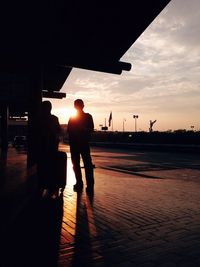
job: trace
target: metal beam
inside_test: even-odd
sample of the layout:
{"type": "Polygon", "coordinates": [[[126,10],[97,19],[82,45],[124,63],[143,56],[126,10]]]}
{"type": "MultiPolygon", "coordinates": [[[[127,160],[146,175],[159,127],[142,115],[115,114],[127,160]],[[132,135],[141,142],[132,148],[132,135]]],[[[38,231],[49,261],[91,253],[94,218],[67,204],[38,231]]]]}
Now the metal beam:
{"type": "Polygon", "coordinates": [[[123,71],[130,71],[132,66],[131,65],[130,63],[120,61],[115,63],[109,62],[99,62],[98,60],[93,62],[89,62],[85,60],[75,61],[73,61],[67,60],[67,62],[60,65],[60,66],[70,68],[78,68],[96,71],[101,72],[109,73],[114,74],[119,74],[119,76],[122,72],[123,71]]]}
{"type": "Polygon", "coordinates": [[[66,93],[57,92],[53,91],[42,91],[42,97],[49,98],[54,98],[61,99],[66,97],[66,93]]]}

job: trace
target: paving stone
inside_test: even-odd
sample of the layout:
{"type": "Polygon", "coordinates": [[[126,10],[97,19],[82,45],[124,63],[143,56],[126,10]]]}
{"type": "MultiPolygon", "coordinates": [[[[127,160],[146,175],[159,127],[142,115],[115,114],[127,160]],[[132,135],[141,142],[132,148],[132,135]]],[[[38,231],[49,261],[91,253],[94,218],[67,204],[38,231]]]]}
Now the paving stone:
{"type": "MultiPolygon", "coordinates": [[[[200,160],[197,156],[193,156],[156,153],[117,152],[94,149],[92,153],[95,165],[95,190],[93,200],[87,196],[84,188],[82,194],[77,194],[73,189],[72,179],[74,179],[69,156],[68,160],[68,183],[63,195],[63,202],[57,205],[52,201],[45,204],[31,202],[30,207],[25,208],[24,215],[16,215],[16,222],[8,226],[4,223],[4,238],[6,245],[3,250],[3,267],[13,267],[14,260],[23,263],[21,267],[43,266],[47,256],[50,259],[46,262],[58,262],[58,267],[113,266],[126,267],[132,266],[137,267],[186,267],[200,266],[200,251],[200,170],[196,168],[200,160]],[[159,168],[143,170],[137,169],[137,173],[125,173],[114,170],[104,169],[107,164],[130,166],[134,164],[141,165],[156,164],[159,159],[159,168]],[[151,176],[163,179],[146,178],[151,176]],[[186,169],[182,162],[187,162],[186,169]],[[61,208],[62,213],[58,213],[61,208]],[[176,165],[180,167],[175,169],[176,165]],[[23,255],[22,251],[27,253],[23,255]],[[39,254],[41,259],[39,263],[39,254]],[[191,168],[195,165],[195,169],[191,168]]],[[[20,154],[19,159],[10,158],[8,172],[10,176],[14,175],[15,179],[4,184],[4,197],[17,196],[25,196],[25,193],[30,192],[27,188],[27,179],[25,173],[25,154],[20,154]],[[22,191],[17,190],[24,185],[22,191]]],[[[16,205],[7,205],[10,213],[16,209],[16,205]]],[[[62,146],[63,151],[69,151],[68,147],[62,146]]],[[[5,221],[10,222],[11,216],[7,216],[5,221]]],[[[22,202],[15,202],[20,206],[22,202]]]]}

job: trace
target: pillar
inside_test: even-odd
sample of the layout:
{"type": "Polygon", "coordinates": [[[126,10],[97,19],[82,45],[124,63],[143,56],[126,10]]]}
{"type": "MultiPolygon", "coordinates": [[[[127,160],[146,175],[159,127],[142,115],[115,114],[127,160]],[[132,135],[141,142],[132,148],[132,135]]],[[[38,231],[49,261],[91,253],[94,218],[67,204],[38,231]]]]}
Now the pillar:
{"type": "Polygon", "coordinates": [[[36,66],[32,68],[31,68],[29,76],[29,94],[28,103],[29,101],[28,110],[28,141],[27,162],[27,167],[31,167],[35,164],[37,160],[38,150],[37,144],[38,124],[39,110],[42,100],[42,80],[43,82],[42,75],[43,75],[42,70],[40,66],[36,66]]]}
{"type": "Polygon", "coordinates": [[[1,114],[0,125],[1,145],[1,149],[5,151],[8,149],[8,121],[9,113],[9,109],[7,104],[1,104],[1,108],[0,113],[1,114]]]}

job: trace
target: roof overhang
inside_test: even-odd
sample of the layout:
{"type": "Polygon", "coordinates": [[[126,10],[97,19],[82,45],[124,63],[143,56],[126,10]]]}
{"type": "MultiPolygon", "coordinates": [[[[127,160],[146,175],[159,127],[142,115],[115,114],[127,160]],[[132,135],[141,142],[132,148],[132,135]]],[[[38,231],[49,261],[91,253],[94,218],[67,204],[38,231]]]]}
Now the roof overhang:
{"type": "Polygon", "coordinates": [[[30,66],[39,64],[44,67],[44,77],[43,90],[52,91],[60,91],[63,85],[73,68],[78,68],[109,73],[120,74],[131,69],[131,64],[119,61],[121,58],[156,17],[165,7],[171,0],[159,0],[105,1],[75,1],[71,0],[43,1],[31,1],[21,4],[17,1],[11,7],[9,2],[8,6],[1,10],[3,15],[1,17],[3,27],[1,31],[0,56],[1,57],[0,70],[8,72],[26,71],[30,66]]]}

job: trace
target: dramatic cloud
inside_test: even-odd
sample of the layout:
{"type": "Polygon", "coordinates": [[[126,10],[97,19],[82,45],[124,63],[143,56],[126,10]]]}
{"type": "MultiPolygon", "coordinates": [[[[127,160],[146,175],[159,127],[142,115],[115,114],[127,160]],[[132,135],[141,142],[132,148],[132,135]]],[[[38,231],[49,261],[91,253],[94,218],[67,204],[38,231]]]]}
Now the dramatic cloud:
{"type": "Polygon", "coordinates": [[[142,130],[148,130],[148,123],[150,119],[157,119],[156,130],[162,130],[182,128],[190,129],[190,125],[195,125],[195,129],[200,129],[200,75],[200,0],[172,0],[171,2],[146,30],[127,52],[121,60],[132,63],[132,68],[130,72],[124,72],[121,76],[76,69],[74,69],[61,90],[67,93],[67,99],[60,102],[53,102],[55,110],[63,103],[68,105],[72,105],[75,98],[79,97],[84,99],[86,103],[86,110],[94,114],[96,127],[109,116],[109,112],[113,110],[114,126],[115,130],[121,130],[123,118],[126,118],[126,130],[133,130],[133,114],[139,114],[138,122],[142,130]]]}

